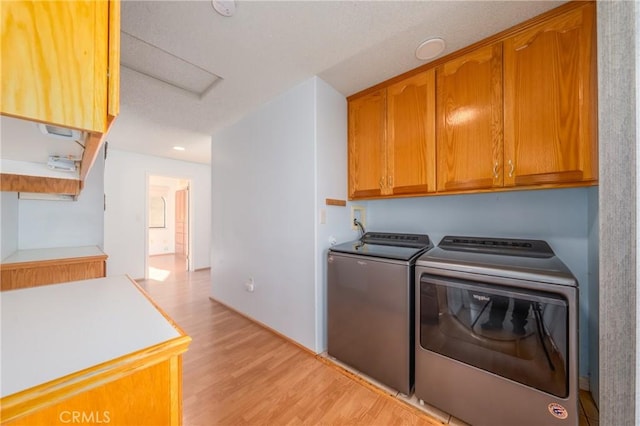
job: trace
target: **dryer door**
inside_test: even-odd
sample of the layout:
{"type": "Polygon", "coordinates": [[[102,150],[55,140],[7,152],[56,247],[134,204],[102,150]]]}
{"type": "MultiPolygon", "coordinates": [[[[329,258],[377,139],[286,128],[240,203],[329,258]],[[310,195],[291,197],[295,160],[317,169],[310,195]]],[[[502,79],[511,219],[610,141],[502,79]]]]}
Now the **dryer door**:
{"type": "Polygon", "coordinates": [[[561,294],[469,281],[447,277],[424,274],[420,277],[419,290],[419,344],[422,348],[563,398],[569,394],[569,329],[568,300],[561,294]]]}

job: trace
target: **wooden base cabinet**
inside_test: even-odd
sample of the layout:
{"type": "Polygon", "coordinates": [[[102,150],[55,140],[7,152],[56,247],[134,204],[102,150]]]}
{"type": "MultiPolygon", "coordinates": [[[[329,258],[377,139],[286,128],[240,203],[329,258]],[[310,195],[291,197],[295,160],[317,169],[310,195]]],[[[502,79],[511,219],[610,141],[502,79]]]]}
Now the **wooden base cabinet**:
{"type": "Polygon", "coordinates": [[[36,391],[17,396],[7,401],[11,406],[3,408],[2,426],[64,425],[69,424],[107,424],[115,426],[146,425],[155,425],[178,426],[182,424],[182,355],[174,355],[165,360],[150,366],[141,365],[134,371],[123,371],[115,374],[115,380],[100,384],[111,379],[107,377],[97,381],[98,386],[92,388],[93,383],[87,383],[85,391],[80,385],[77,390],[63,389],[41,396],[36,400],[31,399],[29,394],[36,391]],[[6,418],[11,418],[14,412],[18,415],[14,420],[5,421],[6,418]],[[25,403],[13,402],[19,401],[21,396],[25,403]],[[72,396],[66,398],[67,391],[72,396]],[[53,401],[61,401],[48,405],[53,401]]]}
{"type": "Polygon", "coordinates": [[[63,425],[68,424],[107,424],[117,426],[147,425],[178,426],[182,424],[182,357],[192,339],[162,311],[133,280],[126,276],[109,277],[6,292],[0,298],[2,314],[2,382],[0,401],[0,420],[3,426],[63,425]]]}
{"type": "Polygon", "coordinates": [[[106,263],[107,255],[94,245],[84,247],[75,247],[27,250],[20,250],[5,259],[0,265],[0,290],[5,291],[86,279],[106,277],[106,263]]]}

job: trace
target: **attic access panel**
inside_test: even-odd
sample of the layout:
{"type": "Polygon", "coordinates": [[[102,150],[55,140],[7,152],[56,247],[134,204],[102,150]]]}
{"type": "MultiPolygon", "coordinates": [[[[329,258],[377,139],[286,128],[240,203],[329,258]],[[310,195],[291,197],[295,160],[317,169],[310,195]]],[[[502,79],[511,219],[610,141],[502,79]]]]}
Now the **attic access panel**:
{"type": "Polygon", "coordinates": [[[144,40],[136,37],[124,31],[121,31],[121,65],[141,74],[187,92],[192,95],[201,98],[208,93],[211,88],[223,78],[215,74],[144,40]]]}

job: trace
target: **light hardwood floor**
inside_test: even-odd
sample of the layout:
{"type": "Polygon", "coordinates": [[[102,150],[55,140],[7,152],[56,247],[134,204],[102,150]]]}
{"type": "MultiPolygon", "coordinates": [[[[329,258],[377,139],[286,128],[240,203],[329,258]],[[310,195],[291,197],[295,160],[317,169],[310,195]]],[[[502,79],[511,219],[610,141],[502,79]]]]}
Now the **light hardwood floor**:
{"type": "MultiPolygon", "coordinates": [[[[209,298],[210,270],[191,272],[183,271],[184,260],[169,255],[151,257],[150,265],[166,279],[162,281],[151,279],[139,282],[150,295],[194,340],[183,359],[183,418],[185,426],[243,425],[443,425],[439,421],[343,372],[320,358],[209,298]]],[[[580,426],[597,426],[597,412],[587,392],[581,399],[587,407],[580,420],[580,426]]]]}

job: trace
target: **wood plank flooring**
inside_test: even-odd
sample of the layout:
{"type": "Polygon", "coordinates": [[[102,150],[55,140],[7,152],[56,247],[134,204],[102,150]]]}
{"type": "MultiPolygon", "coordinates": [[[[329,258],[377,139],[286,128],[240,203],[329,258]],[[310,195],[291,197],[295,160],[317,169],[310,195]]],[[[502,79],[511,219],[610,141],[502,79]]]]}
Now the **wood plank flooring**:
{"type": "MultiPolygon", "coordinates": [[[[183,359],[183,422],[185,426],[242,425],[443,425],[438,420],[349,376],[303,349],[209,298],[210,270],[184,272],[184,258],[177,258],[172,255],[150,257],[151,266],[162,273],[150,275],[163,277],[164,281],[151,279],[138,281],[151,296],[194,340],[183,359]]],[[[590,416],[583,413],[580,420],[580,426],[597,426],[597,412],[589,394],[584,393],[590,416]]]]}
{"type": "MultiPolygon", "coordinates": [[[[183,419],[185,426],[238,425],[314,425],[322,424],[377,425],[442,425],[440,423],[394,399],[362,385],[299,347],[209,298],[210,271],[188,272],[174,271],[163,281],[147,280],[138,282],[150,295],[194,340],[183,359],[183,419]]],[[[171,270],[173,260],[154,255],[150,260],[153,267],[162,270],[171,270]]]]}

